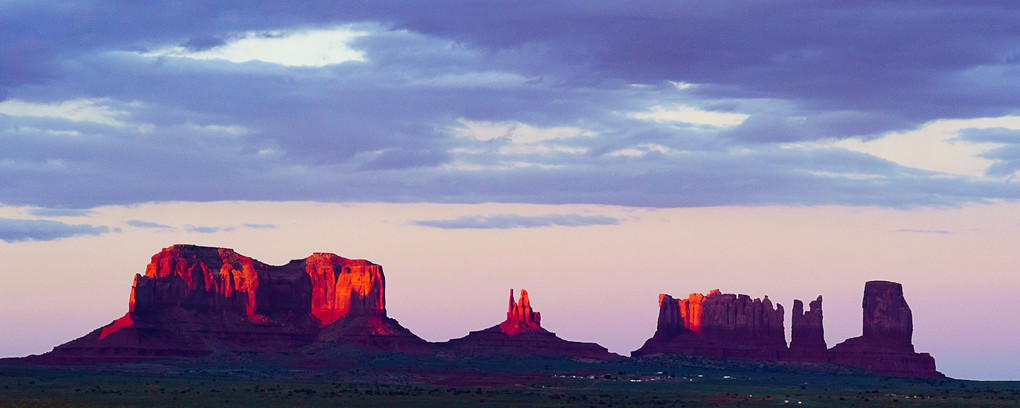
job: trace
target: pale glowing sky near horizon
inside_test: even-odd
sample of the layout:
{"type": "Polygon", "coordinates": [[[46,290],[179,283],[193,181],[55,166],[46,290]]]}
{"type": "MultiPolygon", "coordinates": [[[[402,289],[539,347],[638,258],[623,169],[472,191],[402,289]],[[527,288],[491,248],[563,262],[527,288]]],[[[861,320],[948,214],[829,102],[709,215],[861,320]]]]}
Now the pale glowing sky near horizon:
{"type": "Polygon", "coordinates": [[[479,2],[434,1],[427,8],[366,2],[152,3],[12,1],[0,4],[0,147],[0,357],[44,352],[124,314],[131,278],[162,248],[178,242],[222,246],[275,265],[322,250],[381,263],[387,272],[389,314],[427,340],[441,341],[499,323],[509,288],[528,288],[545,327],[570,340],[595,341],[626,355],[654,332],[657,294],[683,295],[715,289],[771,298],[787,307],[823,293],[828,345],[860,333],[860,299],[867,279],[902,282],[914,314],[916,349],[934,354],[940,370],[953,377],[1020,380],[1018,301],[1020,290],[1020,76],[1020,5],[908,1],[828,4],[791,1],[479,2]]]}

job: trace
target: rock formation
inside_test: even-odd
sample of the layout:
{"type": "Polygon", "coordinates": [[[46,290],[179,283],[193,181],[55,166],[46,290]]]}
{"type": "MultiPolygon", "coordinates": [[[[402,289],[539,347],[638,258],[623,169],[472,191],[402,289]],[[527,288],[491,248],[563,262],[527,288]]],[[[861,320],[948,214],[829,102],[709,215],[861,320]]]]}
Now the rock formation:
{"type": "Polygon", "coordinates": [[[515,302],[514,297],[513,289],[510,290],[509,306],[506,320],[499,325],[500,330],[507,335],[512,335],[524,332],[534,331],[540,329],[540,313],[534,312],[530,305],[530,300],[526,290],[521,290],[520,302],[515,302]]]}
{"type": "Polygon", "coordinates": [[[912,316],[911,311],[905,300],[901,284],[887,281],[871,281],[866,283],[863,301],[863,319],[862,336],[848,339],[829,350],[830,361],[834,363],[848,365],[891,376],[941,378],[945,376],[936,370],[934,358],[926,353],[915,353],[912,341],[912,316]]]}
{"type": "Polygon", "coordinates": [[[705,295],[694,293],[679,301],[666,294],[659,295],[659,312],[655,334],[640,348],[631,353],[633,357],[661,353],[705,356],[729,359],[776,360],[843,364],[890,376],[940,378],[945,377],[935,369],[934,359],[928,353],[915,353],[912,343],[912,316],[899,283],[880,281],[866,283],[863,304],[864,311],[862,336],[849,339],[827,350],[824,335],[821,295],[809,304],[810,309],[805,312],[803,301],[794,300],[790,346],[786,347],[783,329],[783,308],[779,304],[774,310],[768,298],[751,300],[747,295],[722,294],[716,289],[705,295]]]}
{"type": "Polygon", "coordinates": [[[86,363],[112,361],[131,361],[182,356],[197,356],[220,350],[247,351],[286,351],[318,341],[352,343],[356,345],[389,350],[406,350],[424,347],[428,344],[386,316],[384,291],[385,283],[381,267],[365,260],[351,260],[332,254],[320,253],[279,266],[268,265],[228,249],[175,244],[154,255],[144,274],[135,276],[127,314],[108,325],[63,345],[40,357],[42,361],[86,363]]]}
{"type": "Polygon", "coordinates": [[[791,324],[790,356],[792,360],[823,362],[827,360],[827,348],[824,336],[822,306],[822,296],[819,295],[816,300],[809,303],[810,310],[805,313],[803,302],[798,299],[794,300],[791,324]]]}
{"type": "Polygon", "coordinates": [[[631,354],[636,356],[660,353],[696,355],[724,358],[768,360],[788,358],[784,327],[784,308],[780,305],[774,306],[767,296],[763,299],[752,299],[746,295],[723,294],[718,290],[713,290],[707,295],[692,293],[685,299],[675,299],[665,294],[659,295],[660,310],[655,334],[639,349],[631,354]]]}
{"type": "Polygon", "coordinates": [[[495,355],[514,356],[565,356],[607,360],[621,358],[620,356],[609,352],[606,348],[594,343],[573,342],[562,339],[540,326],[540,314],[532,309],[527,292],[522,289],[520,300],[515,302],[512,288],[505,322],[483,330],[470,332],[467,336],[439,344],[439,348],[464,356],[491,356],[495,355]]]}

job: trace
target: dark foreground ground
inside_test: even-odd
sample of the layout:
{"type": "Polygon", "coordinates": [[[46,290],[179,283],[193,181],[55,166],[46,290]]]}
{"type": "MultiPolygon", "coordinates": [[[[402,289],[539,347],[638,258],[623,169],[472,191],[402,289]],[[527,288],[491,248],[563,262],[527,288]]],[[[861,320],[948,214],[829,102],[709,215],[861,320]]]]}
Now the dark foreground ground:
{"type": "Polygon", "coordinates": [[[984,382],[953,380],[914,380],[877,377],[836,367],[767,365],[692,358],[656,358],[610,362],[509,358],[465,361],[454,359],[391,355],[326,361],[286,358],[273,360],[227,357],[116,365],[49,367],[0,360],[0,407],[178,407],[182,406],[329,407],[365,406],[370,407],[418,406],[423,407],[514,406],[551,407],[753,407],[797,405],[819,407],[1020,407],[1020,382],[984,382]]]}

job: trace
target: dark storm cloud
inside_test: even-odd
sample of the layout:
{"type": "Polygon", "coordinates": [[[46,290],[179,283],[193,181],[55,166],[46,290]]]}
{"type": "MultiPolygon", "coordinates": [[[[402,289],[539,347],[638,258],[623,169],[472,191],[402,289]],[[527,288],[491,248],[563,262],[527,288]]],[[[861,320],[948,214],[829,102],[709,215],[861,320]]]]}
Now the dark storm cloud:
{"type": "MultiPolygon", "coordinates": [[[[1020,197],[1017,186],[910,169],[860,152],[782,145],[856,137],[868,140],[889,131],[912,129],[932,119],[1011,115],[1020,104],[1019,8],[1009,3],[955,2],[880,2],[728,1],[699,4],[647,1],[607,4],[587,2],[433,2],[429,3],[327,2],[196,2],[152,3],[95,1],[64,4],[16,2],[0,7],[0,101],[54,106],[70,100],[99,113],[87,117],[27,114],[9,105],[0,115],[0,204],[69,208],[157,201],[267,200],[586,203],[669,206],[796,204],[939,206],[1020,197]],[[269,38],[291,30],[329,28],[347,24],[365,34],[350,43],[365,59],[320,67],[292,67],[259,61],[235,62],[142,55],[171,45],[194,51],[211,50],[251,32],[269,38]],[[590,135],[531,140],[519,133],[482,141],[459,133],[467,122],[578,129],[590,135]],[[678,106],[748,117],[735,126],[638,119],[633,114],[678,106]]],[[[1020,153],[1006,136],[964,131],[959,142],[1004,144],[984,154],[995,163],[986,174],[1005,179],[1020,168],[1020,153]]]]}
{"type": "Polygon", "coordinates": [[[516,214],[501,214],[486,216],[467,216],[454,219],[442,220],[425,220],[411,221],[413,225],[444,229],[499,229],[530,228],[558,226],[576,227],[598,225],[616,225],[621,221],[616,218],[604,216],[587,216],[575,214],[553,214],[537,216],[524,216],[516,214]]]}
{"type": "Polygon", "coordinates": [[[50,220],[20,219],[0,218],[0,240],[9,243],[28,241],[51,241],[81,235],[98,235],[110,232],[110,228],[103,226],[96,226],[85,224],[68,224],[50,220]]]}

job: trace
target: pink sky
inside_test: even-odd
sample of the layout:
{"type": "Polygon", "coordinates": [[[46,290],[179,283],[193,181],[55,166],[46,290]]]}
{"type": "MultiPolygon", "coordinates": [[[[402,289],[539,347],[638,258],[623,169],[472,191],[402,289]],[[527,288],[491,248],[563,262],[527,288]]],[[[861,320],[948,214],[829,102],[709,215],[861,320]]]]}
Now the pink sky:
{"type": "MultiPolygon", "coordinates": [[[[544,327],[569,340],[597,342],[624,356],[641,345],[655,330],[657,294],[668,293],[677,296],[714,289],[760,297],[766,295],[786,308],[788,330],[793,299],[809,300],[823,294],[827,345],[861,334],[861,295],[866,280],[901,281],[914,316],[916,350],[933,354],[940,370],[952,377],[976,379],[1019,379],[1020,354],[1014,344],[1020,333],[1020,303],[1011,298],[1020,288],[1020,258],[1014,244],[1020,241],[1020,203],[969,205],[961,208],[898,210],[855,207],[732,207],[657,209],[587,205],[323,204],[310,202],[212,202],[98,207],[92,214],[59,218],[64,223],[109,226],[111,233],[49,241],[0,242],[3,284],[0,288],[0,357],[40,353],[106,324],[125,313],[133,274],[143,272],[150,256],[174,242],[226,247],[273,265],[321,251],[383,264],[387,280],[388,314],[426,340],[443,341],[494,325],[503,319],[509,288],[527,288],[544,327]],[[616,225],[556,226],[503,229],[444,229],[414,225],[418,221],[502,214],[530,217],[567,214],[618,219],[616,225]],[[161,224],[163,228],[141,228],[127,224],[128,219],[161,224]]],[[[0,207],[0,217],[23,218],[28,207],[0,207]]]]}

